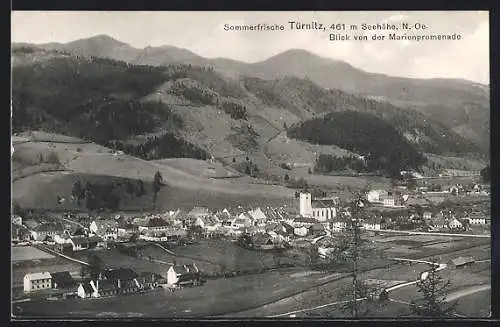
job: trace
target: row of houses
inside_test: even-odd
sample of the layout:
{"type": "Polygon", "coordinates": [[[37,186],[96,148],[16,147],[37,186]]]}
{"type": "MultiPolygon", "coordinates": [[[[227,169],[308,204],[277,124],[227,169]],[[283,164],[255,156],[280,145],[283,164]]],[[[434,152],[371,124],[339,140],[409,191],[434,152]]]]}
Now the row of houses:
{"type": "Polygon", "coordinates": [[[45,272],[30,273],[25,275],[23,281],[25,293],[47,290],[56,290],[61,292],[67,296],[77,296],[81,298],[95,298],[100,297],[134,293],[163,286],[173,287],[194,286],[202,283],[201,272],[195,264],[181,265],[172,266],[165,272],[165,277],[159,274],[148,272],[139,274],[132,270],[123,268],[104,270],[96,278],[86,279],[78,281],[74,279],[68,271],[51,273],[45,272]]]}

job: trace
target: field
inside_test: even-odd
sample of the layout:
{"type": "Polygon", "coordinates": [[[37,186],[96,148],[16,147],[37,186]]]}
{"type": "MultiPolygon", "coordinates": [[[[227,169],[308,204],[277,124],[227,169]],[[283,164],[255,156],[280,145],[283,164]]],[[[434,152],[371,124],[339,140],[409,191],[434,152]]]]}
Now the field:
{"type": "Polygon", "coordinates": [[[24,247],[16,246],[18,247],[12,247],[11,250],[11,260],[12,262],[21,261],[32,260],[49,259],[54,258],[54,256],[45,252],[30,246],[24,247]]]}
{"type": "MultiPolygon", "coordinates": [[[[316,314],[346,317],[337,304],[309,312],[312,307],[345,300],[344,291],[351,281],[345,269],[334,269],[327,272],[312,271],[306,267],[290,268],[281,268],[262,273],[231,278],[208,278],[207,283],[199,287],[182,289],[172,293],[162,289],[151,293],[92,300],[33,301],[19,304],[27,317],[44,316],[49,311],[51,316],[88,317],[111,317],[138,316],[150,318],[159,317],[262,317],[278,315],[296,310],[307,310],[296,314],[297,318],[316,314]]],[[[398,263],[389,259],[393,256],[428,260],[433,257],[440,263],[447,263],[460,256],[472,256],[477,260],[490,259],[489,241],[484,239],[456,238],[427,235],[400,236],[396,235],[371,237],[376,249],[410,249],[414,251],[411,255],[382,251],[386,258],[379,258],[377,254],[361,260],[359,278],[376,285],[387,286],[416,280],[422,271],[429,269],[429,265],[424,263],[398,263]],[[452,246],[448,249],[429,249],[424,245],[447,241],[452,246]]],[[[95,251],[108,266],[132,268],[138,272],[153,271],[165,275],[170,263],[182,264],[195,262],[201,270],[207,273],[233,269],[248,269],[273,266],[278,259],[271,254],[248,251],[231,244],[215,240],[206,240],[200,243],[172,249],[179,256],[172,256],[157,247],[147,247],[143,254],[166,263],[153,262],[120,254],[117,250],[95,251]]],[[[491,283],[490,263],[486,261],[462,268],[455,268],[450,265],[440,273],[444,279],[451,282],[450,296],[456,297],[460,304],[458,314],[469,316],[483,316],[489,311],[488,292],[484,287],[491,283]]],[[[390,292],[391,302],[375,308],[370,315],[379,317],[402,316],[410,314],[406,303],[421,296],[414,285],[390,292]]],[[[285,262],[294,256],[285,255],[278,260],[285,262]]]]}
{"type": "MultiPolygon", "coordinates": [[[[162,290],[152,293],[132,295],[119,298],[106,298],[94,300],[69,300],[54,302],[26,302],[21,304],[25,313],[24,317],[30,317],[45,316],[47,312],[51,312],[51,316],[58,317],[64,316],[75,317],[97,317],[138,316],[150,318],[161,317],[200,317],[217,316],[225,313],[238,311],[247,308],[258,307],[268,302],[275,301],[301,290],[316,285],[321,276],[316,274],[308,276],[294,277],[295,269],[284,269],[257,275],[244,276],[226,279],[209,280],[204,286],[193,288],[186,288],[173,293],[162,290]]],[[[331,280],[338,275],[331,275],[331,280]]],[[[325,277],[322,281],[328,281],[325,277]]]]}
{"type": "Polygon", "coordinates": [[[158,247],[150,246],[144,250],[145,255],[150,255],[154,258],[162,261],[171,262],[175,261],[180,264],[196,263],[202,271],[209,273],[218,272],[225,270],[229,271],[246,270],[274,267],[279,263],[283,264],[290,263],[306,264],[308,258],[303,254],[296,250],[285,251],[282,255],[276,255],[270,252],[260,252],[247,250],[227,241],[211,240],[204,240],[199,243],[183,247],[179,247],[172,249],[177,256],[173,256],[158,247]]]}
{"type": "MultiPolygon", "coordinates": [[[[37,168],[32,174],[14,181],[12,185],[12,199],[21,205],[31,207],[55,207],[55,193],[69,199],[72,184],[77,178],[88,176],[97,176],[102,179],[113,178],[141,179],[147,184],[151,182],[156,171],[161,172],[168,185],[158,193],[158,204],[166,208],[177,207],[188,207],[196,205],[209,205],[213,207],[221,207],[230,206],[235,204],[280,205],[287,202],[293,194],[292,190],[282,187],[251,183],[244,179],[213,179],[214,175],[207,174],[207,163],[190,161],[188,166],[171,161],[171,165],[155,162],[150,162],[126,155],[114,155],[110,149],[91,143],[78,144],[70,143],[42,142],[28,142],[15,145],[16,161],[27,165],[36,166],[40,154],[47,155],[54,152],[59,159],[61,168],[67,172],[53,172],[53,166],[49,167],[45,170],[37,168]]],[[[152,206],[152,197],[147,197],[125,209],[131,209],[152,206]]],[[[13,171],[14,176],[23,173],[13,171]]],[[[66,203],[59,206],[63,207],[71,204],[66,203]]]]}
{"type": "Polygon", "coordinates": [[[81,265],[72,262],[58,257],[54,257],[49,259],[44,259],[28,260],[12,262],[11,266],[12,270],[12,287],[15,288],[21,287],[25,274],[29,273],[44,272],[53,272],[70,271],[73,275],[78,276],[81,268],[81,265]]]}

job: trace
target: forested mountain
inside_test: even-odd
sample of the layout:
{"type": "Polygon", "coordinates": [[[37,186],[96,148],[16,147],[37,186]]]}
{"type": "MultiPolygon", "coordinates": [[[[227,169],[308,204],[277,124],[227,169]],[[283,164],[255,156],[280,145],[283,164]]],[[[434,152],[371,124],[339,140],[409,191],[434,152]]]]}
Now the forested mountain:
{"type": "Polygon", "coordinates": [[[100,35],[63,44],[54,43],[38,45],[45,49],[65,51],[76,55],[103,57],[125,61],[134,64],[159,66],[180,63],[213,67],[226,76],[237,79],[243,76],[257,77],[266,80],[280,79],[285,76],[291,76],[308,79],[323,88],[342,91],[371,99],[389,102],[394,105],[422,113],[446,126],[486,151],[489,149],[489,86],[463,80],[449,79],[416,79],[396,77],[366,72],[345,62],[322,57],[304,50],[292,49],[276,55],[263,61],[251,64],[224,58],[209,59],[198,55],[188,50],[170,46],[149,47],[138,49],[105,35],[100,35]]]}
{"type": "MultiPolygon", "coordinates": [[[[279,162],[272,161],[273,153],[267,150],[267,144],[290,125],[289,136],[322,144],[334,144],[358,154],[372,153],[377,155],[371,161],[370,170],[393,170],[403,167],[415,167],[423,163],[419,151],[440,154],[466,154],[479,152],[478,147],[443,124],[419,112],[395,105],[387,101],[375,100],[334,89],[324,89],[311,80],[294,77],[282,77],[271,80],[244,76],[236,80],[224,76],[211,66],[198,66],[191,64],[172,64],[156,66],[132,64],[128,62],[80,54],[94,48],[84,44],[78,46],[81,51],[47,50],[24,45],[13,48],[12,100],[14,132],[39,129],[88,139],[147,160],[171,157],[188,157],[203,159],[213,156],[225,159],[227,164],[234,163],[235,168],[242,164],[234,159],[240,156],[248,157],[262,175],[274,167],[280,171],[279,162]],[[375,152],[367,148],[370,137],[355,141],[353,135],[361,134],[360,126],[368,128],[370,135],[396,144],[401,152],[381,155],[378,143],[374,144],[375,152]],[[314,125],[320,138],[307,132],[309,127],[314,125]],[[332,134],[336,139],[324,139],[335,128],[332,134]]],[[[194,58],[189,52],[178,51],[176,57],[194,58]]],[[[126,46],[120,43],[113,43],[112,52],[126,46]]],[[[302,148],[290,150],[290,156],[300,151],[310,151],[302,148]]],[[[100,42],[108,42],[107,38],[100,38],[100,42]]],[[[106,47],[96,47],[103,51],[106,47]]]]}
{"type": "Polygon", "coordinates": [[[323,117],[313,119],[291,126],[288,130],[288,136],[294,138],[322,145],[336,145],[361,155],[365,158],[367,171],[382,171],[391,176],[399,176],[400,170],[417,169],[426,162],[425,157],[417,150],[391,125],[372,114],[352,111],[344,111],[327,114],[323,117]]]}

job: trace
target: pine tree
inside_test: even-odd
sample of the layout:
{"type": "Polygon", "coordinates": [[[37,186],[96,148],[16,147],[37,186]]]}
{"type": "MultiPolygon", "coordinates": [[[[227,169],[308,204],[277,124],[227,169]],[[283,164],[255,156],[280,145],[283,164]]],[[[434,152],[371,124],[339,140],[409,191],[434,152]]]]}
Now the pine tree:
{"type": "MultiPolygon", "coordinates": [[[[414,314],[425,317],[444,317],[453,315],[456,308],[457,303],[449,304],[445,301],[445,294],[451,285],[450,281],[446,281],[440,276],[436,265],[433,265],[426,277],[421,279],[417,284],[418,292],[422,293],[423,299],[420,301],[413,300],[411,304],[411,309],[414,314]]],[[[436,262],[436,260],[431,260],[432,262],[436,262]]]]}

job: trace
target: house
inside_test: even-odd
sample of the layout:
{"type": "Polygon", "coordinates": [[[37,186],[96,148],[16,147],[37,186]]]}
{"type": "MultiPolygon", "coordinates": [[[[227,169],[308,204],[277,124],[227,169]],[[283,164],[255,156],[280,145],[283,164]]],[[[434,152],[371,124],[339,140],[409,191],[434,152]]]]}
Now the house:
{"type": "Polygon", "coordinates": [[[282,243],[278,238],[274,238],[270,235],[266,233],[260,233],[255,235],[254,235],[252,239],[254,247],[254,248],[262,250],[269,250],[281,247],[282,243]]]}
{"type": "Polygon", "coordinates": [[[22,217],[18,215],[11,215],[11,220],[12,224],[19,225],[17,226],[22,226],[22,217]]]}
{"type": "Polygon", "coordinates": [[[50,273],[51,277],[52,287],[54,289],[69,289],[75,286],[75,282],[69,271],[61,271],[63,272],[58,272],[50,273]]]}
{"type": "Polygon", "coordinates": [[[258,208],[254,210],[248,211],[248,214],[252,220],[253,219],[254,221],[265,220],[263,221],[267,220],[267,217],[260,207],[258,207],[258,208]]]}
{"type": "Polygon", "coordinates": [[[208,208],[202,207],[194,207],[187,215],[188,217],[195,218],[203,217],[211,214],[208,208]]]}
{"type": "Polygon", "coordinates": [[[91,223],[89,228],[91,232],[101,237],[106,240],[116,240],[118,236],[118,222],[114,220],[109,219],[107,220],[95,220],[91,223]]]}
{"type": "Polygon", "coordinates": [[[89,248],[87,237],[83,236],[74,236],[76,237],[71,237],[69,240],[69,242],[72,246],[73,251],[76,251],[85,250],[89,248]]]}
{"type": "Polygon", "coordinates": [[[25,275],[23,280],[24,292],[29,292],[36,291],[44,289],[49,289],[52,287],[51,276],[50,272],[41,272],[37,273],[29,273],[25,275]]]}
{"type": "Polygon", "coordinates": [[[294,228],[303,226],[307,228],[308,228],[317,223],[318,223],[318,220],[314,218],[302,217],[298,217],[293,220],[292,225],[294,228]]]}
{"type": "Polygon", "coordinates": [[[133,224],[129,222],[119,222],[118,226],[117,227],[117,236],[123,238],[129,238],[133,235],[138,233],[139,230],[138,227],[133,224]]]}
{"type": "Polygon", "coordinates": [[[330,221],[329,227],[332,232],[338,232],[346,228],[347,225],[346,224],[344,221],[332,221],[331,223],[330,221]]]}
{"type": "Polygon", "coordinates": [[[217,230],[221,225],[220,221],[213,215],[209,215],[207,216],[197,217],[195,222],[194,225],[196,226],[200,226],[204,231],[209,232],[213,232],[217,230]]]}
{"type": "Polygon", "coordinates": [[[429,223],[430,226],[434,229],[443,229],[448,227],[448,224],[446,219],[442,213],[439,213],[433,217],[429,223]]]}
{"type": "Polygon", "coordinates": [[[161,284],[167,283],[166,282],[162,276],[158,274],[149,272],[145,272],[140,274],[140,276],[136,278],[138,282],[142,289],[152,289],[156,288],[161,284]]]}
{"type": "Polygon", "coordinates": [[[370,219],[372,220],[364,221],[363,220],[362,224],[361,228],[367,230],[380,230],[381,228],[381,220],[379,219],[370,219]]]}
{"type": "Polygon", "coordinates": [[[251,226],[252,226],[252,220],[247,216],[243,213],[235,219],[234,220],[232,223],[232,227],[235,228],[247,228],[251,226]]]}
{"type": "Polygon", "coordinates": [[[25,227],[13,224],[11,224],[11,237],[12,241],[29,241],[30,239],[31,234],[30,233],[25,227]]]}
{"type": "Polygon", "coordinates": [[[448,222],[448,227],[451,229],[456,229],[463,228],[463,225],[458,219],[454,218],[448,222]]]}
{"type": "Polygon", "coordinates": [[[43,223],[35,227],[31,232],[32,237],[36,241],[44,241],[48,239],[53,239],[54,235],[62,234],[65,228],[61,225],[63,224],[55,223],[43,223]]]}
{"type": "Polygon", "coordinates": [[[78,297],[83,298],[98,297],[96,296],[92,296],[97,294],[97,292],[94,292],[94,287],[89,283],[91,282],[83,282],[85,283],[80,283],[77,289],[77,293],[78,297]]]}
{"type": "Polygon", "coordinates": [[[316,223],[309,227],[309,234],[314,235],[321,235],[325,233],[325,229],[324,225],[320,223],[316,223]]]}
{"type": "Polygon", "coordinates": [[[94,298],[106,296],[111,296],[121,294],[125,294],[134,293],[140,290],[141,286],[135,278],[130,279],[130,272],[126,269],[125,272],[119,271],[108,271],[103,274],[108,274],[108,278],[101,278],[80,284],[77,291],[79,297],[83,298],[94,297],[94,298]],[[123,273],[126,275],[121,275],[123,273]]]}
{"type": "Polygon", "coordinates": [[[475,260],[471,257],[459,257],[450,261],[451,265],[455,267],[456,268],[462,267],[476,263],[475,262],[475,260]]]}
{"type": "Polygon", "coordinates": [[[138,230],[139,232],[146,231],[155,232],[159,232],[167,230],[170,226],[170,224],[165,220],[161,218],[152,218],[148,219],[147,223],[139,225],[138,230]]]}
{"type": "Polygon", "coordinates": [[[432,219],[432,213],[429,211],[424,211],[423,215],[423,219],[425,220],[429,220],[432,219]]]}
{"type": "Polygon", "coordinates": [[[487,223],[486,217],[481,215],[477,215],[477,214],[475,215],[470,215],[467,219],[470,225],[486,225],[487,223]]]}
{"type": "Polygon", "coordinates": [[[372,190],[368,192],[366,196],[368,202],[373,203],[379,203],[383,202],[382,197],[388,196],[389,195],[387,191],[383,190],[372,190]]]}
{"type": "Polygon", "coordinates": [[[307,235],[309,231],[309,230],[306,226],[303,226],[299,227],[295,227],[294,229],[294,233],[295,235],[303,237],[307,235]]]}
{"type": "Polygon", "coordinates": [[[200,283],[201,279],[201,275],[199,270],[195,263],[188,265],[183,265],[171,266],[167,272],[167,283],[171,285],[179,286],[196,285],[200,283]]]}

